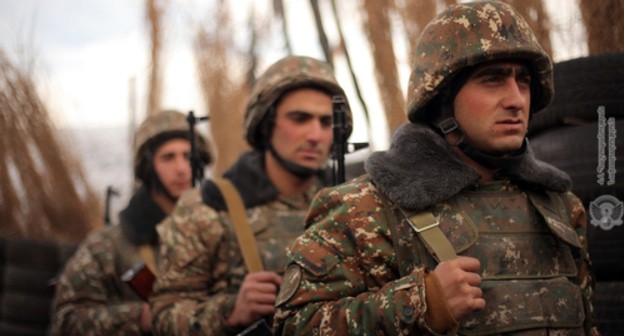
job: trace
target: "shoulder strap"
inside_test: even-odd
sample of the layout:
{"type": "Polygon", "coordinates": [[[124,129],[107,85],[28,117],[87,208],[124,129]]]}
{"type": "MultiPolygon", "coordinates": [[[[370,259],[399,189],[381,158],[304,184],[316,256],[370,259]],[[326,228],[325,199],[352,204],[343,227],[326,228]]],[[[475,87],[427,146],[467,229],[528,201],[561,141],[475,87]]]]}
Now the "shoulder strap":
{"type": "Polygon", "coordinates": [[[138,247],[138,249],[139,253],[143,259],[145,263],[145,264],[148,268],[154,275],[158,275],[158,270],[156,266],[155,257],[154,251],[152,246],[149,244],[143,244],[138,247]]]}
{"type": "Polygon", "coordinates": [[[230,219],[233,225],[234,231],[240,247],[245,264],[249,272],[258,272],[264,270],[259,254],[255,238],[248,223],[245,208],[239,193],[234,186],[229,180],[217,178],[212,181],[220,190],[225,201],[230,219]]]}
{"type": "Polygon", "coordinates": [[[457,256],[454,248],[448,239],[444,234],[439,227],[439,222],[431,212],[408,213],[404,213],[409,223],[430,252],[438,262],[440,262],[456,258],[457,256]]]}

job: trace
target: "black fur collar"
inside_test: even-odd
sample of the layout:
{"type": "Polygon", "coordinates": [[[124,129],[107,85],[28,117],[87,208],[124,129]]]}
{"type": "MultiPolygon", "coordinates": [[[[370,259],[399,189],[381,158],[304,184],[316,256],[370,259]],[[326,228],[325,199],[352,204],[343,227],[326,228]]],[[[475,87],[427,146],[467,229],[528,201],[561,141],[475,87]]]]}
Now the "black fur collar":
{"type": "Polygon", "coordinates": [[[133,195],[127,207],[120,212],[119,216],[121,228],[124,234],[133,245],[141,245],[147,243],[154,245],[158,244],[158,236],[156,230],[156,225],[162,221],[166,216],[162,209],[155,203],[146,187],[142,185],[133,195]]]}
{"type": "MultiPolygon", "coordinates": [[[[264,170],[264,157],[261,151],[252,150],[243,154],[222,176],[231,181],[239,192],[244,204],[246,208],[250,208],[259,205],[267,203],[278,198],[279,191],[269,179],[264,170]]],[[[225,210],[226,208],[224,200],[217,186],[211,180],[207,180],[203,183],[201,192],[204,203],[217,210],[225,210]]]]}
{"type": "MultiPolygon", "coordinates": [[[[365,163],[365,170],[381,193],[397,205],[409,210],[421,210],[447,199],[468,187],[478,183],[480,177],[478,173],[460,160],[446,140],[428,127],[420,124],[406,123],[396,130],[389,150],[372,154],[365,163]]],[[[563,192],[571,189],[572,182],[567,174],[554,167],[535,158],[529,145],[528,150],[518,165],[499,174],[508,178],[515,183],[529,189],[563,192]]]]}

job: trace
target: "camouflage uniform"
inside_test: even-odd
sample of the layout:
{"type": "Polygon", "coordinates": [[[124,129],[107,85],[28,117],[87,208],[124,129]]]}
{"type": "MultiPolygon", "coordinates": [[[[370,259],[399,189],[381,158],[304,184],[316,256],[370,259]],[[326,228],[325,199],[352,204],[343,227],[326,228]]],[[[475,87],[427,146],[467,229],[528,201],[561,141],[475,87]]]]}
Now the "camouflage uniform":
{"type": "MultiPolygon", "coordinates": [[[[424,29],[416,50],[416,64],[410,79],[408,117],[413,122],[398,128],[388,151],[375,153],[365,162],[366,175],[339,186],[321,191],[314,200],[306,220],[307,231],[288,248],[290,261],[276,302],[275,329],[278,335],[417,335],[436,334],[431,323],[435,318],[458,323],[458,333],[464,335],[569,335],[598,334],[591,319],[592,273],[587,251],[585,210],[579,200],[569,192],[571,182],[566,174],[534,158],[529,146],[513,165],[500,169],[494,182],[480,183],[481,175],[460,160],[444,137],[434,131],[430,114],[441,112],[435,101],[462,69],[495,60],[525,60],[532,71],[532,113],[538,113],[552,98],[552,65],[523,20],[510,6],[495,1],[455,5],[441,13],[424,29]],[[485,309],[471,313],[458,322],[454,322],[449,309],[434,309],[432,302],[443,292],[430,274],[440,260],[430,252],[426,243],[420,239],[409,219],[411,214],[431,213],[456,254],[479,259],[485,309]]],[[[446,323],[444,330],[450,331],[455,323],[446,323]]]]}
{"type": "MultiPolygon", "coordinates": [[[[238,291],[247,272],[222,196],[212,181],[206,181],[199,192],[195,190],[184,195],[178,204],[171,217],[158,228],[161,242],[159,274],[150,302],[153,308],[153,317],[155,333],[165,335],[213,335],[234,334],[241,330],[228,329],[224,322],[233,310],[238,291]]],[[[255,84],[245,114],[245,137],[253,149],[242,156],[223,176],[234,184],[244,202],[248,221],[254,234],[265,270],[282,273],[286,264],[285,247],[303,232],[303,220],[313,196],[324,183],[322,178],[302,195],[287,198],[282,196],[265,173],[264,157],[271,134],[267,127],[272,123],[268,120],[274,112],[274,105],[285,92],[302,87],[314,87],[325,91],[329,94],[345,94],[334,78],[332,69],[327,64],[307,57],[291,56],[283,59],[268,68],[255,84]]],[[[351,116],[349,112],[347,120],[350,134],[351,116]]]]}
{"type": "Polygon", "coordinates": [[[58,283],[54,302],[53,335],[141,335],[139,328],[139,321],[144,301],[136,295],[132,289],[120,279],[121,275],[142,259],[137,247],[129,242],[123,233],[119,224],[91,234],[67,263],[58,283]]]}
{"type": "MultiPolygon", "coordinates": [[[[227,210],[216,210],[214,205],[208,207],[197,189],[183,195],[171,216],[158,228],[161,244],[159,267],[159,276],[155,285],[154,293],[150,299],[153,309],[155,333],[165,335],[220,335],[236,332],[226,328],[224,322],[234,306],[238,290],[247,271],[242,259],[240,248],[234,235],[227,210]]],[[[248,220],[256,239],[265,270],[282,273],[286,264],[285,247],[303,232],[303,221],[311,200],[319,188],[315,187],[308,190],[305,195],[290,198],[280,197],[246,209],[248,220]]],[[[240,194],[259,192],[246,188],[240,194]]]]}
{"type": "MultiPolygon", "coordinates": [[[[53,334],[64,335],[140,335],[139,322],[144,302],[130,287],[120,279],[123,274],[142,259],[139,250],[139,245],[148,244],[155,248],[158,242],[155,228],[166,216],[162,209],[155,203],[147,187],[148,182],[143,180],[144,184],[135,192],[128,205],[119,215],[120,224],[105,228],[90,234],[67,263],[57,285],[53,308],[53,334]]],[[[146,158],[152,154],[145,154],[148,149],[150,142],[162,135],[180,137],[186,134],[188,127],[184,115],[178,112],[167,111],[150,116],[140,127],[135,138],[135,173],[138,179],[144,179],[149,174],[144,171],[148,164],[146,158]]],[[[206,146],[200,145],[201,151],[207,152],[206,146]]]]}

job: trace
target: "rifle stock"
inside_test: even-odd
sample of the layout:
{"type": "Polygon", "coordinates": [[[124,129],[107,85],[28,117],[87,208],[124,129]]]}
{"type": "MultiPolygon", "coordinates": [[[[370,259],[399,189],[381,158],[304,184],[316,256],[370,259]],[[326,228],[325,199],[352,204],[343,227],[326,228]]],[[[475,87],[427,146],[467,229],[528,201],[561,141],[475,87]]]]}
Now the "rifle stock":
{"type": "Polygon", "coordinates": [[[145,301],[147,301],[152,292],[153,284],[155,280],[155,276],[149,269],[146,265],[144,261],[138,262],[123,274],[121,278],[123,282],[127,283],[131,287],[135,293],[145,301]]]}

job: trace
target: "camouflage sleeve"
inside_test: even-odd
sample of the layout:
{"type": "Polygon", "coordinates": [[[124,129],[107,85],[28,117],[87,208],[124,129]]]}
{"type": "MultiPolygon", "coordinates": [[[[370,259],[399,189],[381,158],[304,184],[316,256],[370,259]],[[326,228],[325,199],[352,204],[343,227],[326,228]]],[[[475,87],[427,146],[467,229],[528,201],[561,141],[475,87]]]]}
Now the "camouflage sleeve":
{"type": "Polygon", "coordinates": [[[353,182],[339,187],[321,191],[313,202],[305,224],[312,226],[289,247],[290,265],[287,270],[276,304],[278,308],[275,317],[275,330],[278,335],[367,335],[376,334],[391,335],[406,334],[424,328],[425,299],[424,294],[424,271],[421,267],[405,277],[400,277],[384,210],[373,184],[353,182]]]}
{"type": "Polygon", "coordinates": [[[225,329],[224,316],[231,311],[236,295],[225,293],[227,286],[227,252],[223,243],[226,234],[218,213],[203,204],[198,190],[185,193],[176,206],[172,215],[158,227],[160,242],[160,248],[158,265],[159,273],[150,302],[152,308],[154,333],[165,335],[222,335],[225,329]]]}
{"type": "Polygon", "coordinates": [[[115,290],[115,280],[111,277],[116,277],[115,266],[114,249],[110,241],[104,236],[97,234],[88,239],[77,251],[75,255],[68,261],[56,287],[56,293],[53,305],[52,330],[54,335],[105,335],[110,334],[141,335],[139,324],[143,302],[111,302],[110,298],[116,295],[110,292],[115,290]]]}
{"type": "Polygon", "coordinates": [[[587,335],[600,335],[597,329],[593,315],[592,301],[593,297],[594,285],[593,270],[588,251],[587,240],[587,222],[586,211],[581,201],[573,194],[569,192],[565,194],[570,214],[571,220],[582,245],[582,248],[576,260],[578,272],[578,277],[577,282],[581,289],[584,298],[586,318],[585,325],[587,335]]]}

